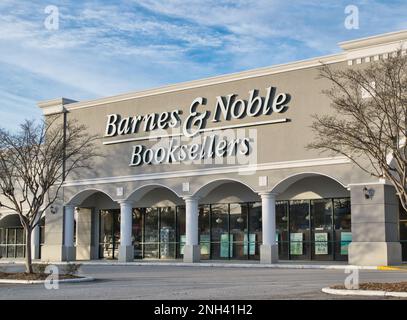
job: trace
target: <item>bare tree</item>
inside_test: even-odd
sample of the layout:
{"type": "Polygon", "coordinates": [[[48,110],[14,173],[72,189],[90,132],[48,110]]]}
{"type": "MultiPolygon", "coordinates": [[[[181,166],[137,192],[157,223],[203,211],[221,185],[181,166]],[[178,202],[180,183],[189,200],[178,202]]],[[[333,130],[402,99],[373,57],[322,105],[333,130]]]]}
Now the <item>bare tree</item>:
{"type": "Polygon", "coordinates": [[[88,134],[85,126],[73,121],[64,121],[62,115],[48,117],[40,123],[33,121],[25,121],[16,134],[0,128],[0,194],[4,200],[0,206],[17,213],[25,232],[25,261],[27,273],[33,273],[31,245],[31,235],[35,227],[39,224],[44,212],[48,209],[57,201],[66,176],[74,170],[82,168],[90,168],[93,158],[97,156],[96,147],[94,143],[97,138],[88,134]]]}
{"type": "Polygon", "coordinates": [[[332,84],[332,88],[323,92],[331,99],[334,114],[328,115],[314,115],[314,121],[312,127],[318,138],[307,147],[324,151],[332,151],[346,156],[361,169],[372,176],[390,181],[394,186],[404,209],[407,210],[407,159],[406,155],[407,121],[407,57],[401,48],[397,52],[391,54],[385,59],[344,69],[335,69],[326,65],[322,66],[320,74],[321,78],[328,79],[332,84]]]}

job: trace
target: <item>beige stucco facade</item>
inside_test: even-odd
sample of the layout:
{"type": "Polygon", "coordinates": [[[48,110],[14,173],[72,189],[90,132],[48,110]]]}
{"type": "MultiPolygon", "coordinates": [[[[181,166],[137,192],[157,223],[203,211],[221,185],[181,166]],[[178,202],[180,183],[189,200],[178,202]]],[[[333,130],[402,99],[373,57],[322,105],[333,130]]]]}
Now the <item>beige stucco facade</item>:
{"type": "MultiPolygon", "coordinates": [[[[350,198],[352,215],[352,242],[349,248],[349,263],[363,265],[385,265],[401,263],[401,250],[398,235],[398,204],[392,187],[365,174],[345,157],[334,154],[322,154],[306,146],[316,138],[310,127],[313,114],[331,114],[330,101],[321,91],[330,87],[330,83],[318,77],[321,63],[329,64],[334,68],[359,68],[378,59],[383,59],[399,48],[401,43],[407,39],[407,31],[341,43],[343,51],[334,55],[212,78],[183,83],[160,88],[83,102],[77,102],[67,99],[58,99],[38,103],[45,115],[65,112],[68,120],[75,120],[87,127],[89,132],[98,136],[98,148],[105,155],[95,160],[91,170],[81,170],[70,175],[66,180],[57,212],[46,214],[45,242],[42,252],[42,260],[99,259],[99,210],[121,209],[121,228],[126,228],[123,222],[133,207],[186,206],[186,245],[183,260],[191,262],[199,260],[197,237],[197,206],[202,204],[256,202],[262,203],[263,241],[259,260],[264,263],[276,263],[274,234],[265,236],[265,228],[275,229],[275,203],[281,200],[294,200],[350,198]],[[193,161],[176,161],[169,163],[131,165],[134,146],[142,145],[146,148],[168,148],[171,141],[186,145],[203,144],[203,136],[223,137],[227,140],[249,138],[250,152],[246,155],[219,157],[193,161]],[[219,121],[213,121],[220,96],[226,101],[229,95],[235,95],[234,100],[243,99],[248,110],[251,95],[262,98],[262,103],[267,100],[269,88],[275,88],[274,98],[283,93],[288,97],[284,104],[284,111],[249,116],[247,111],[235,119],[225,119],[220,112],[219,121]],[[107,131],[110,115],[120,115],[121,119],[152,114],[159,114],[179,110],[179,120],[175,128],[146,131],[142,130],[146,120],[142,120],[136,133],[108,136],[107,131]],[[191,103],[198,98],[203,98],[195,110],[200,113],[209,112],[201,132],[192,138],[185,137],[182,127],[191,112],[191,103]],[[363,191],[364,185],[377,190],[373,199],[365,199],[363,191]],[[73,240],[66,234],[74,231],[71,225],[76,216],[76,243],[65,243],[73,240]]],[[[119,259],[123,261],[132,260],[132,243],[121,244],[119,259]]],[[[121,239],[128,237],[122,229],[121,239]]],[[[274,100],[269,96],[269,107],[274,100]]]]}

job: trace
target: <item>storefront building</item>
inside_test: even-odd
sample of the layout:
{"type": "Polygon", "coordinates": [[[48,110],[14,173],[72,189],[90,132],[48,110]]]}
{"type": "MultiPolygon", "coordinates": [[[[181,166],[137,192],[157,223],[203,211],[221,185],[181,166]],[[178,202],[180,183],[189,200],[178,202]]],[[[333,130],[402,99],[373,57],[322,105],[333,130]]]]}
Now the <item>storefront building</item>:
{"type": "MultiPolygon", "coordinates": [[[[340,43],[343,52],[333,55],[238,73],[89,101],[79,102],[63,98],[38,103],[45,116],[60,114],[68,121],[73,120],[85,125],[91,134],[99,135],[98,147],[105,156],[96,159],[92,170],[80,170],[67,177],[60,202],[49,211],[35,235],[36,256],[45,261],[115,259],[125,262],[140,259],[181,259],[190,263],[206,260],[256,260],[263,264],[287,260],[310,261],[344,261],[359,265],[388,265],[401,263],[407,237],[407,214],[400,211],[394,188],[384,180],[378,181],[355,166],[346,157],[330,154],[322,154],[306,147],[315,137],[310,127],[313,121],[312,114],[332,114],[329,99],[321,92],[332,84],[318,77],[321,62],[335,68],[361,68],[365,65],[387,57],[398,49],[407,38],[407,30],[383,35],[340,43]]],[[[12,223],[6,223],[8,213],[0,211],[0,245],[3,257],[15,258],[24,254],[19,247],[19,232],[12,223]]]]}

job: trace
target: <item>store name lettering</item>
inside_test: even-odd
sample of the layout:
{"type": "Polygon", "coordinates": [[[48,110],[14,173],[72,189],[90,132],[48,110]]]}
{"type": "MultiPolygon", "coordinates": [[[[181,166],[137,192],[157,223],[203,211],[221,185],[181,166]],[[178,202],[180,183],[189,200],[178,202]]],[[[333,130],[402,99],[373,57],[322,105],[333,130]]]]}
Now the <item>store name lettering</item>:
{"type": "MultiPolygon", "coordinates": [[[[220,122],[222,119],[228,121],[235,119],[241,119],[247,116],[252,117],[256,117],[262,115],[269,115],[272,113],[282,113],[287,109],[290,95],[283,93],[276,94],[276,88],[268,86],[265,98],[260,97],[257,90],[250,90],[248,101],[240,98],[235,94],[230,94],[226,96],[217,96],[212,122],[220,122]]],[[[141,130],[148,132],[159,129],[165,129],[178,127],[181,123],[182,110],[177,109],[160,113],[152,113],[145,115],[138,115],[130,117],[122,117],[118,114],[111,114],[107,116],[107,120],[105,137],[112,137],[133,134],[137,134],[141,130]]],[[[185,137],[190,137],[194,136],[204,129],[207,121],[210,116],[210,111],[199,112],[199,108],[207,103],[205,97],[198,97],[190,105],[190,113],[186,118],[182,126],[182,131],[185,137]]]]}
{"type": "MultiPolygon", "coordinates": [[[[105,132],[105,138],[110,138],[119,136],[136,135],[141,132],[151,132],[155,130],[163,130],[175,128],[180,128],[180,131],[184,137],[191,138],[196,136],[201,133],[205,132],[208,121],[215,123],[226,122],[247,117],[257,117],[267,115],[283,113],[287,110],[290,99],[290,95],[286,93],[277,93],[276,87],[267,87],[265,96],[263,98],[256,89],[249,91],[247,100],[238,96],[237,94],[230,94],[226,96],[217,96],[215,105],[213,109],[213,114],[204,107],[207,103],[207,99],[203,97],[198,97],[191,102],[189,109],[189,113],[184,118],[182,110],[176,109],[159,113],[154,113],[124,117],[119,114],[108,114],[105,132]]],[[[198,157],[199,154],[204,157],[203,147],[195,144],[192,147],[192,153],[187,151],[188,147],[184,146],[175,146],[182,153],[178,160],[171,156],[175,151],[169,150],[165,150],[158,155],[152,149],[147,149],[142,145],[133,146],[132,157],[130,164],[132,166],[144,164],[150,164],[155,161],[159,163],[168,162],[181,161],[198,157]]],[[[249,152],[250,148],[248,139],[239,139],[239,141],[226,141],[216,145],[216,137],[212,137],[212,140],[206,143],[215,144],[213,148],[209,148],[215,152],[210,153],[212,157],[224,154],[234,154],[238,152],[245,154],[249,152]],[[228,146],[233,146],[232,150],[228,149],[228,146]]],[[[218,128],[224,130],[227,126],[218,128]]],[[[174,144],[171,140],[170,145],[174,144]]]]}

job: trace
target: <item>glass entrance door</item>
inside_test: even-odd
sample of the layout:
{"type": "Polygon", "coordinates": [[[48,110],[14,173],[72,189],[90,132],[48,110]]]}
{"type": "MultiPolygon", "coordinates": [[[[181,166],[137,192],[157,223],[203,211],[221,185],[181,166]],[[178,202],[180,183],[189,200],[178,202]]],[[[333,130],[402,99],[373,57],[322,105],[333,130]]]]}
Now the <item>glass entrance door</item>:
{"type": "Polygon", "coordinates": [[[290,237],[289,239],[290,243],[289,254],[291,260],[311,260],[310,247],[310,208],[309,201],[303,200],[295,200],[290,202],[290,212],[289,225],[290,237]]]}
{"type": "Polygon", "coordinates": [[[120,243],[120,210],[102,210],[100,213],[100,220],[99,253],[99,257],[106,259],[118,259],[118,250],[120,243]]]}
{"type": "Polygon", "coordinates": [[[312,260],[333,260],[334,245],[333,236],[333,214],[332,199],[319,199],[317,200],[311,200],[311,218],[312,216],[311,224],[312,230],[311,239],[312,251],[311,249],[312,256],[312,260]]]}

